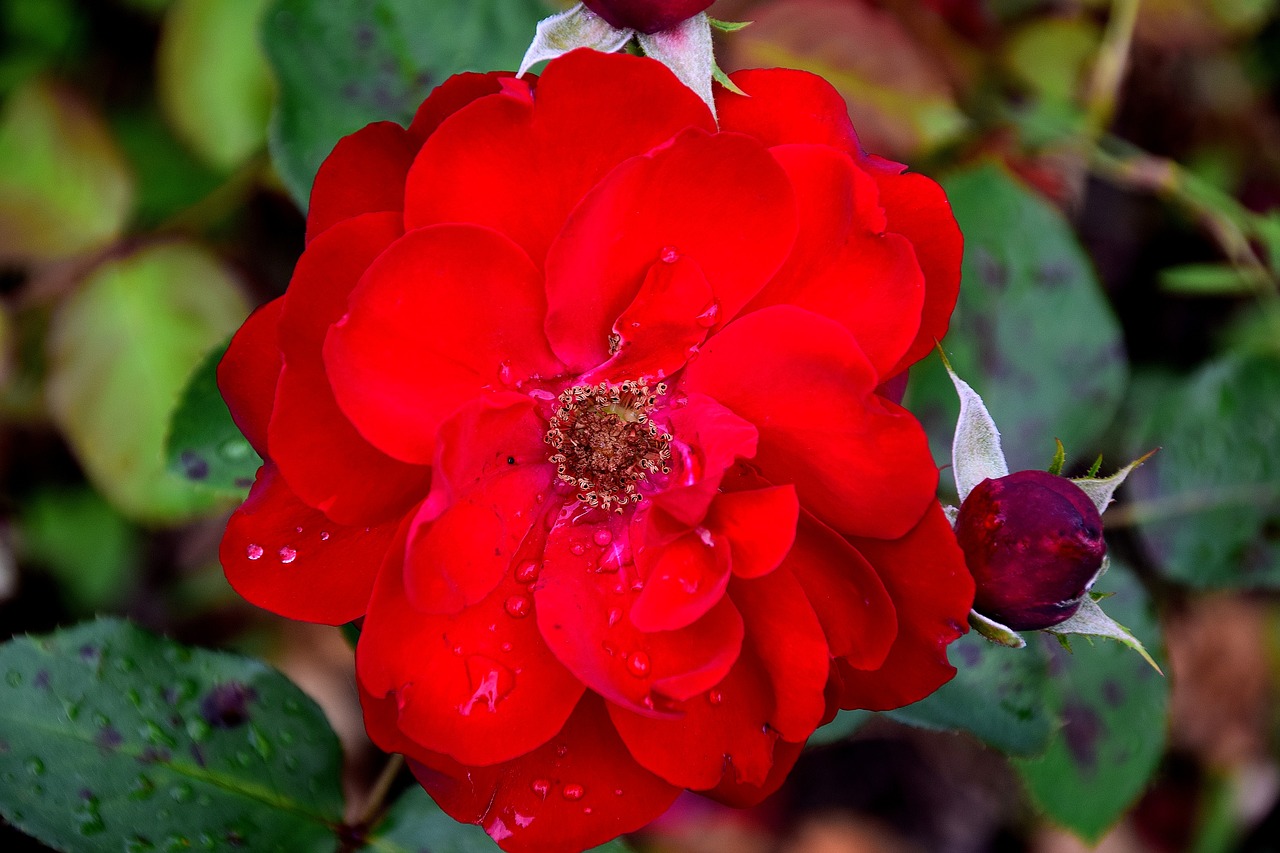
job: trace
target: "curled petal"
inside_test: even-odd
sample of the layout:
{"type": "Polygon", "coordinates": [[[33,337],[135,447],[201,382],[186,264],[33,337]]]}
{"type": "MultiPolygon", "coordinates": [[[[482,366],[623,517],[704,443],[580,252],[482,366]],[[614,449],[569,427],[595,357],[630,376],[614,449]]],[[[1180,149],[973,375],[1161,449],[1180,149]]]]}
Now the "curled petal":
{"type": "MultiPolygon", "coordinates": [[[[416,112],[408,132],[419,149],[447,118],[479,98],[499,93],[514,82],[511,72],[498,71],[486,73],[462,73],[451,76],[434,88],[416,112]]],[[[537,81],[529,78],[525,84],[531,88],[537,81]]]]}
{"type": "Polygon", "coordinates": [[[636,554],[636,561],[645,585],[633,602],[630,613],[631,622],[642,631],[650,632],[675,630],[689,625],[707,613],[724,595],[730,576],[729,542],[717,539],[705,527],[696,531],[687,533],[666,544],[646,546],[636,554]]]}
{"type": "Polygon", "coordinates": [[[840,707],[884,710],[899,707],[924,698],[950,679],[956,671],[947,660],[946,646],[967,631],[966,619],[974,598],[974,581],[965,566],[961,552],[941,507],[934,503],[917,526],[899,540],[853,540],[857,548],[875,568],[898,607],[898,635],[882,666],[872,672],[852,668],[843,661],[837,661],[841,684],[840,707]]]}
{"type": "Polygon", "coordinates": [[[754,463],[772,483],[793,483],[803,504],[840,532],[893,539],[912,529],[932,500],[938,480],[923,429],[910,413],[874,394],[878,377],[847,330],[833,321],[793,306],[774,306],[745,315],[708,340],[699,356],[687,366],[682,387],[712,397],[758,427],[761,441],[754,463]]]}
{"type": "Polygon", "coordinates": [[[488,767],[444,766],[439,770],[422,765],[412,766],[419,781],[445,812],[459,821],[479,824],[508,853],[535,853],[555,849],[586,849],[641,827],[665,812],[681,791],[637,764],[616,733],[600,699],[588,693],[558,735],[543,746],[512,761],[488,767]]]}
{"type": "Polygon", "coordinates": [[[335,525],[321,513],[301,502],[289,489],[271,462],[261,468],[246,501],[231,517],[220,546],[220,559],[229,582],[241,596],[261,607],[291,619],[337,625],[349,622],[364,615],[377,570],[388,550],[396,528],[395,522],[373,527],[335,525]]]}
{"type": "Polygon", "coordinates": [[[539,628],[557,657],[586,685],[612,702],[635,709],[642,714],[662,714],[666,699],[683,700],[708,689],[724,678],[740,652],[743,636],[742,618],[731,602],[723,597],[703,616],[680,630],[644,632],[633,623],[629,614],[644,584],[630,554],[626,525],[616,523],[607,545],[597,525],[562,520],[549,532],[545,560],[535,592],[539,628]]]}
{"type": "Polygon", "coordinates": [[[430,469],[398,462],[370,445],[339,410],[323,365],[321,350],[329,327],[346,313],[348,296],[368,266],[402,234],[399,212],[365,214],[338,223],[310,243],[299,261],[286,296],[279,326],[280,348],[285,361],[269,430],[276,464],[294,492],[305,502],[324,511],[332,520],[350,524],[377,523],[404,512],[424,494],[430,482],[430,469]]]}
{"type": "Polygon", "coordinates": [[[705,395],[689,394],[683,405],[670,411],[667,416],[671,431],[675,436],[673,455],[673,484],[652,496],[653,504],[677,524],[689,529],[701,522],[719,491],[722,479],[738,459],[751,459],[757,454],[758,430],[749,422],[705,395]]]}
{"type": "Polygon", "coordinates": [[[217,369],[217,383],[234,421],[258,454],[264,458],[268,457],[268,429],[282,365],[277,328],[283,305],[282,297],[261,306],[253,312],[233,337],[217,369]]]}
{"type": "Polygon", "coordinates": [[[417,150],[417,145],[405,129],[392,122],[376,122],[340,140],[320,167],[313,184],[308,211],[306,237],[309,242],[334,225],[362,214],[378,212],[399,212],[403,209],[405,180],[417,150]]]}
{"type": "Polygon", "coordinates": [[[760,577],[774,570],[784,559],[794,543],[800,506],[793,486],[775,487],[719,494],[712,503],[706,521],[707,527],[712,533],[728,541],[732,549],[732,571],[735,576],[746,578],[760,577]]]}
{"type": "Polygon", "coordinates": [[[480,98],[442,122],[423,147],[410,171],[406,191],[406,228],[450,222],[478,224],[499,230],[524,248],[540,267],[556,234],[580,199],[618,163],[654,148],[687,127],[716,128],[707,107],[660,64],[643,58],[578,50],[549,65],[538,83],[536,100],[523,81],[510,81],[499,96],[480,98]]]}
{"type": "Polygon", "coordinates": [[[749,138],[731,134],[709,135],[700,131],[688,131],[676,137],[671,144],[618,166],[574,211],[547,256],[548,336],[555,351],[567,365],[585,370],[609,358],[609,336],[616,320],[634,299],[653,264],[664,259],[692,258],[711,287],[712,301],[700,307],[678,306],[696,316],[705,314],[710,329],[735,316],[781,265],[794,239],[796,223],[794,195],[786,175],[765,149],[749,138]]]}
{"type": "Polygon", "coordinates": [[[338,404],[362,435],[388,455],[409,463],[430,464],[435,456],[437,429],[458,409],[487,389],[500,389],[533,376],[556,376],[562,368],[548,349],[542,331],[545,304],[540,274],[519,247],[493,230],[463,225],[441,225],[410,232],[380,255],[350,295],[348,315],[329,330],[323,358],[338,404]]]}
{"type": "Polygon", "coordinates": [[[453,615],[433,615],[414,608],[405,589],[403,555],[407,524],[375,585],[357,651],[357,672],[362,686],[376,699],[393,698],[397,708],[397,728],[423,749],[444,754],[466,764],[491,764],[516,758],[545,743],[558,732],[582,695],[583,687],[555,659],[540,636],[532,612],[535,605],[526,588],[509,571],[485,598],[453,615]]]}

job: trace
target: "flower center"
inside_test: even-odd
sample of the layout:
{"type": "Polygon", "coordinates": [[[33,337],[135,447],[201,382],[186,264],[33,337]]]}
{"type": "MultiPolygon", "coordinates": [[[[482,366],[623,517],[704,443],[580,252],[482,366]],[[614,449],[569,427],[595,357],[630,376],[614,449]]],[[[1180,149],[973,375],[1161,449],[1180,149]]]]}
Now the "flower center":
{"type": "Polygon", "coordinates": [[[557,409],[551,417],[545,439],[554,451],[549,460],[557,465],[559,478],[577,490],[577,500],[592,506],[621,512],[626,505],[641,500],[635,488],[651,472],[669,473],[671,435],[652,423],[650,416],[659,396],[666,393],[665,384],[658,384],[654,395],[646,383],[626,380],[620,384],[576,385],[559,394],[557,409]]]}

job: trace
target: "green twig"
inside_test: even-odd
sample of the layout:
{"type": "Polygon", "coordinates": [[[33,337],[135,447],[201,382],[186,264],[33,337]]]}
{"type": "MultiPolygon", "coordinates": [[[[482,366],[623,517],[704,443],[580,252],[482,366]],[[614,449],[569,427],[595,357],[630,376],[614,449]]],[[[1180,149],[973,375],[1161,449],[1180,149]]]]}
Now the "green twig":
{"type": "Polygon", "coordinates": [[[1113,0],[1111,11],[1089,82],[1085,104],[1086,121],[1085,128],[1090,141],[1098,139],[1108,126],[1115,113],[1124,76],[1128,63],[1141,0],[1113,0]]]}

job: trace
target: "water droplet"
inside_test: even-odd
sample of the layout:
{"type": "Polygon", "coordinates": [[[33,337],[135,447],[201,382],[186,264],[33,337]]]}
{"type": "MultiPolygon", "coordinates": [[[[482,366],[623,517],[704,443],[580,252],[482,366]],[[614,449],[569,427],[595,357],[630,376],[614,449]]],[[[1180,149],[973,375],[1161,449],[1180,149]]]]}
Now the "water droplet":
{"type": "Polygon", "coordinates": [[[477,704],[481,704],[491,712],[495,711],[498,702],[512,691],[515,685],[515,674],[507,667],[486,657],[476,655],[469,658],[466,662],[469,681],[473,692],[472,696],[457,709],[464,716],[469,716],[477,704]]]}
{"type": "Polygon", "coordinates": [[[45,766],[42,760],[37,757],[31,757],[26,761],[25,765],[28,772],[35,776],[42,775],[45,771],[45,766]]]}
{"type": "Polygon", "coordinates": [[[319,537],[321,541],[329,541],[330,535],[328,532],[322,531],[319,537]]]}
{"type": "Polygon", "coordinates": [[[611,627],[615,625],[622,617],[622,610],[619,608],[611,608],[608,612],[608,625],[611,627]]]}
{"type": "Polygon", "coordinates": [[[141,708],[142,700],[140,693],[135,688],[131,688],[126,692],[126,696],[132,705],[141,708]]]}
{"type": "Polygon", "coordinates": [[[535,779],[532,783],[531,787],[534,793],[544,799],[546,798],[550,788],[550,784],[548,780],[542,779],[535,779]]]}
{"type": "Polygon", "coordinates": [[[576,784],[565,784],[561,793],[566,800],[575,801],[579,800],[584,796],[585,792],[583,786],[576,784]]]}
{"type": "Polygon", "coordinates": [[[188,784],[183,783],[175,786],[170,789],[169,794],[174,801],[180,803],[185,803],[191,800],[194,794],[192,787],[188,784]]]}
{"type": "Polygon", "coordinates": [[[453,646],[452,651],[453,655],[462,656],[464,650],[461,644],[453,646]]]}
{"type": "Polygon", "coordinates": [[[138,836],[126,841],[124,847],[125,853],[146,853],[155,849],[153,844],[147,839],[138,836]]]}
{"type": "Polygon", "coordinates": [[[583,812],[585,815],[589,815],[593,812],[592,808],[588,806],[583,808],[583,812]]]}
{"type": "Polygon", "coordinates": [[[636,651],[627,659],[627,667],[629,672],[636,677],[644,677],[649,673],[650,667],[650,661],[648,655],[642,651],[636,651]]]}
{"type": "Polygon", "coordinates": [[[695,320],[700,327],[709,328],[715,325],[719,318],[720,312],[720,306],[718,301],[713,301],[702,313],[696,316],[695,320]]]}
{"type": "Polygon", "coordinates": [[[503,361],[500,366],[498,377],[501,383],[508,386],[512,384],[513,378],[511,365],[509,361],[503,361]]]}
{"type": "Polygon", "coordinates": [[[264,550],[261,546],[254,544],[249,544],[246,548],[246,555],[249,560],[258,560],[263,556],[264,550]]]}
{"type": "Polygon", "coordinates": [[[506,599],[504,607],[508,615],[517,619],[527,617],[531,611],[531,602],[525,595],[513,595],[506,599]]]}
{"type": "Polygon", "coordinates": [[[501,646],[501,650],[504,652],[510,652],[512,649],[512,644],[509,642],[504,642],[501,646]]]}
{"type": "Polygon", "coordinates": [[[278,555],[281,563],[288,564],[294,562],[297,557],[297,552],[295,549],[285,546],[280,548],[278,555]]]}
{"type": "Polygon", "coordinates": [[[192,719],[187,721],[186,729],[188,734],[192,740],[198,743],[204,741],[211,733],[211,728],[205,721],[198,719],[192,719]]]}
{"type": "Polygon", "coordinates": [[[723,700],[723,693],[719,690],[711,690],[708,694],[708,700],[711,705],[719,705],[723,700]]]}
{"type": "Polygon", "coordinates": [[[575,556],[580,556],[584,554],[586,549],[582,543],[578,542],[573,544],[570,549],[571,553],[575,556]]]}
{"type": "Polygon", "coordinates": [[[596,530],[593,535],[593,540],[597,546],[603,547],[609,545],[613,538],[612,532],[607,528],[601,527],[596,530]]]}
{"type": "Polygon", "coordinates": [[[537,562],[531,561],[526,561],[519,566],[516,571],[515,576],[516,581],[522,584],[530,584],[537,580],[539,576],[541,568],[537,562]]]}
{"type": "Polygon", "coordinates": [[[670,264],[676,262],[680,257],[678,250],[672,246],[666,246],[661,250],[660,259],[665,263],[670,264]]]}
{"type": "Polygon", "coordinates": [[[256,725],[251,725],[249,733],[250,742],[264,761],[269,761],[273,754],[273,748],[260,729],[256,725]]]}
{"type": "Polygon", "coordinates": [[[227,441],[219,448],[219,452],[226,458],[232,460],[247,459],[252,451],[252,448],[246,440],[242,438],[235,438],[227,441]]]}
{"type": "Polygon", "coordinates": [[[619,788],[617,788],[613,791],[615,796],[619,796],[623,795],[623,789],[619,788]]]}
{"type": "Polygon", "coordinates": [[[611,573],[616,572],[624,565],[630,561],[630,550],[624,542],[613,542],[603,554],[598,565],[598,571],[604,573],[611,573]]]}
{"type": "Polygon", "coordinates": [[[557,757],[562,757],[566,756],[569,750],[568,746],[562,744],[557,746],[556,751],[557,757]]]}
{"type": "Polygon", "coordinates": [[[295,527],[295,532],[299,534],[303,533],[304,528],[300,526],[296,526],[298,527],[295,527]]]}

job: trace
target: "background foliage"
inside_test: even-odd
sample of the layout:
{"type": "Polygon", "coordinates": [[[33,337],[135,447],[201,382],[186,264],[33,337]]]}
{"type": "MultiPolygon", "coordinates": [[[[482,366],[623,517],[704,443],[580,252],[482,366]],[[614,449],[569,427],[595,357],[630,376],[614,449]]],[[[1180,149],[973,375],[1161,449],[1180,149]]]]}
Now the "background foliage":
{"type": "MultiPolygon", "coordinates": [[[[1280,94],[1280,11],[1275,0],[719,0],[714,16],[756,23],[719,44],[723,66],[787,65],[822,73],[845,94],[865,146],[942,180],[967,237],[963,291],[946,347],[957,370],[987,399],[1014,467],[1046,467],[1059,437],[1077,475],[1101,452],[1106,472],[1159,445],[1105,517],[1115,566],[1103,582],[1110,612],[1158,652],[1167,681],[1115,644],[997,648],[972,635],[954,646],[957,679],[925,702],[888,714],[845,714],[820,734],[779,796],[748,815],[688,798],[634,844],[664,851],[794,850],[1069,851],[1099,839],[1111,851],[1263,850],[1280,831],[1277,689],[1280,674],[1280,94]]],[[[407,120],[430,87],[459,69],[513,68],[548,4],[535,0],[0,0],[0,637],[36,632],[0,647],[0,849],[97,850],[227,849],[253,837],[257,850],[493,851],[482,831],[456,825],[394,773],[385,811],[367,805],[385,761],[364,738],[350,678],[351,650],[337,630],[285,624],[242,604],[226,586],[215,558],[221,528],[259,463],[213,391],[212,369],[226,338],[253,306],[283,291],[302,242],[302,214],[314,169],[336,140],[372,119],[407,120]],[[111,617],[50,633],[99,613],[126,617],[175,643],[111,617]]],[[[916,368],[908,393],[944,463],[957,405],[939,363],[916,368]]]]}

